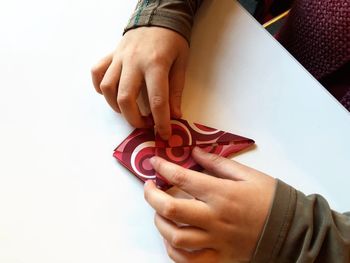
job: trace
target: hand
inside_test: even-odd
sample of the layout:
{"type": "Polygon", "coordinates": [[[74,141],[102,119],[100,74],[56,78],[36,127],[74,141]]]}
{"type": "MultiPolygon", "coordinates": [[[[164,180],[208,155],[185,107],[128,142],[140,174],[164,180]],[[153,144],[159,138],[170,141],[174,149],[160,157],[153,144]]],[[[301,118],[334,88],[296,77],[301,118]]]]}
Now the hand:
{"type": "Polygon", "coordinates": [[[152,181],[148,181],[145,185],[145,199],[155,210],[155,224],[165,241],[166,248],[169,255],[175,262],[218,262],[249,261],[252,257],[272,203],[276,182],[274,178],[231,160],[207,153],[196,147],[192,152],[193,158],[211,174],[216,177],[186,169],[157,157],[152,158],[151,162],[155,170],[168,180],[172,184],[195,198],[189,199],[182,199],[174,197],[165,192],[158,189],[152,181]]]}
{"type": "Polygon", "coordinates": [[[177,118],[181,117],[181,99],[184,83],[189,47],[185,39],[179,34],[171,30],[159,27],[141,27],[129,31],[124,35],[116,50],[101,60],[92,70],[92,78],[94,86],[97,92],[103,95],[111,107],[118,113],[122,113],[128,122],[135,127],[141,128],[149,126],[147,120],[142,114],[136,101],[141,90],[145,86],[148,94],[148,98],[156,129],[163,139],[168,139],[171,134],[170,123],[170,116],[177,118]]]}

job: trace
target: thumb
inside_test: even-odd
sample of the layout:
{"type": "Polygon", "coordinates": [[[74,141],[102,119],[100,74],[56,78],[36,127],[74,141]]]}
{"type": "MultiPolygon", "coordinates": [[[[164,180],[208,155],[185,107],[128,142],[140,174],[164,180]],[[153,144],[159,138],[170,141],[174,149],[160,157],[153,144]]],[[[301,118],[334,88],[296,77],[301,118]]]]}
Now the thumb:
{"type": "Polygon", "coordinates": [[[204,151],[199,147],[195,147],[192,152],[192,156],[196,162],[200,165],[212,175],[220,178],[233,180],[236,181],[245,181],[250,179],[251,171],[252,169],[244,165],[237,162],[220,156],[215,154],[208,153],[204,151]]]}

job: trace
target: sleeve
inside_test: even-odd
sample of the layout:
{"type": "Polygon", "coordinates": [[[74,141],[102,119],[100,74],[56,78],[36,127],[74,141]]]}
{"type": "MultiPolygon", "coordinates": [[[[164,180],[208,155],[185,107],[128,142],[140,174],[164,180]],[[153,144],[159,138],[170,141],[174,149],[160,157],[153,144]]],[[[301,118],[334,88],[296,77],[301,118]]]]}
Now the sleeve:
{"type": "Polygon", "coordinates": [[[271,210],[257,246],[252,262],[350,262],[350,213],[341,214],[331,210],[326,200],[321,196],[316,194],[307,196],[288,185],[278,180],[275,196],[271,210]]]}
{"type": "Polygon", "coordinates": [[[164,27],[175,31],[182,35],[190,43],[191,30],[194,16],[196,12],[200,6],[203,0],[139,0],[135,10],[130,19],[124,31],[124,34],[131,29],[143,26],[155,26],[164,27]]]}

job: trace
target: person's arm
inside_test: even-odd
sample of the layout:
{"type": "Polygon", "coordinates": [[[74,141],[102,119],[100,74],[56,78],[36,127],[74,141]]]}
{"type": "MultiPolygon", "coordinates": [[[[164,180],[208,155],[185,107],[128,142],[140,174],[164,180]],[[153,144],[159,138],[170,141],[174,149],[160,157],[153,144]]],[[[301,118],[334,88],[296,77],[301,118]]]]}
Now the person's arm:
{"type": "Polygon", "coordinates": [[[265,226],[254,256],[252,262],[350,262],[350,214],[341,214],[331,210],[327,202],[322,196],[315,194],[307,196],[288,185],[278,180],[274,201],[270,213],[269,218],[265,226]]]}
{"type": "Polygon", "coordinates": [[[190,42],[191,30],[194,16],[196,12],[201,4],[203,0],[152,0],[140,0],[137,6],[129,21],[129,22],[124,32],[126,32],[132,29],[143,26],[157,26],[162,27],[173,30],[185,37],[188,42],[190,42]]]}
{"type": "Polygon", "coordinates": [[[263,173],[234,161],[212,154],[207,153],[198,148],[194,148],[192,155],[193,159],[205,169],[208,174],[192,171],[157,157],[151,158],[151,163],[156,172],[163,176],[169,183],[179,188],[194,198],[186,199],[175,195],[170,191],[165,192],[157,188],[152,180],[145,183],[145,197],[147,201],[156,211],[155,224],[165,241],[165,246],[170,257],[176,262],[257,262],[261,263],[284,262],[349,262],[350,250],[350,217],[332,211],[325,200],[320,195],[314,195],[307,197],[290,186],[263,173]]]}

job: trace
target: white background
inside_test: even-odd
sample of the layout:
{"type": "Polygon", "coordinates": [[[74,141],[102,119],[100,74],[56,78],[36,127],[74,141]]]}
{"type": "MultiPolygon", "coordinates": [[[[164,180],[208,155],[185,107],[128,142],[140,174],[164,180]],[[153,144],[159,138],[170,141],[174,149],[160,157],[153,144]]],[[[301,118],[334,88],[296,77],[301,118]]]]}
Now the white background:
{"type": "MultiPolygon", "coordinates": [[[[80,1],[25,1],[14,0],[1,3],[0,14],[0,246],[0,262],[8,263],[31,262],[35,263],[74,262],[169,262],[160,237],[153,224],[153,212],[144,201],[142,184],[112,158],[113,149],[133,130],[121,117],[111,111],[101,96],[95,93],[90,80],[90,68],[100,58],[115,48],[135,4],[131,1],[88,0],[80,1]]],[[[349,188],[348,163],[350,156],[350,131],[349,114],[264,31],[249,15],[230,0],[206,2],[199,14],[195,27],[183,105],[185,118],[255,139],[258,145],[255,149],[240,155],[236,159],[284,180],[307,193],[318,192],[324,195],[335,209],[342,211],[350,210],[347,192],[349,188]]]]}

